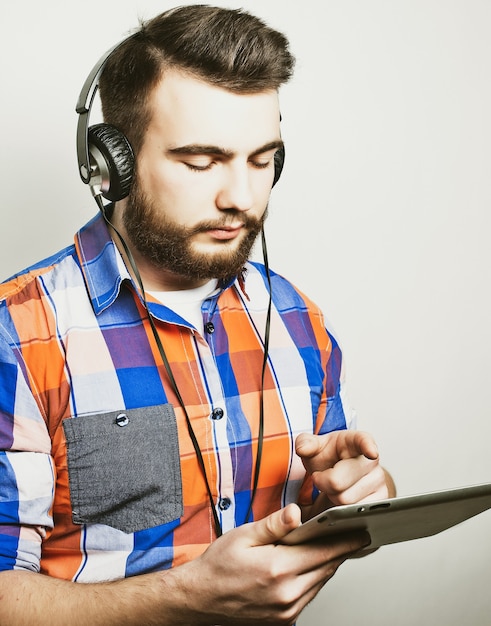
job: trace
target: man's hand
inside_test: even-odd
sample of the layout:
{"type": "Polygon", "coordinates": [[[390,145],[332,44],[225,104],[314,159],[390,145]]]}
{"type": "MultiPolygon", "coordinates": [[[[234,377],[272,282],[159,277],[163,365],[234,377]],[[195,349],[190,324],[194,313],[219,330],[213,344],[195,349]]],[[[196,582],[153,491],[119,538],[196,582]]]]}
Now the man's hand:
{"type": "Polygon", "coordinates": [[[365,432],[353,430],[342,430],[322,435],[300,434],[296,440],[296,452],[301,458],[307,473],[311,475],[315,486],[321,493],[314,507],[309,507],[306,517],[308,518],[330,505],[350,504],[362,501],[372,501],[395,495],[395,489],[392,479],[379,463],[378,449],[372,436],[365,432]]]}
{"type": "Polygon", "coordinates": [[[180,568],[188,587],[193,590],[193,596],[208,621],[199,622],[199,614],[186,624],[219,623],[223,625],[291,625],[304,608],[335,573],[342,563],[369,543],[369,537],[364,532],[352,533],[324,541],[292,546],[282,545],[281,540],[300,523],[301,512],[297,505],[291,504],[261,520],[230,530],[209,546],[201,556],[180,568]]]}

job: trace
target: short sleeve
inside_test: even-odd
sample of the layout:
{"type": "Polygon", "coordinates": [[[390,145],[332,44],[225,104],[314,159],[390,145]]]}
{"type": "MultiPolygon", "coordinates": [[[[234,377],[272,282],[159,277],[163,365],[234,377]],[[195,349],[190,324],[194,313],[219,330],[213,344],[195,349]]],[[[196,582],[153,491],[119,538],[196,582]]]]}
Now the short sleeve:
{"type": "Polygon", "coordinates": [[[55,476],[53,462],[50,452],[51,444],[44,420],[27,383],[19,353],[4,331],[0,336],[0,570],[19,569],[39,571],[41,543],[47,529],[52,527],[51,511],[53,503],[55,476]]]}

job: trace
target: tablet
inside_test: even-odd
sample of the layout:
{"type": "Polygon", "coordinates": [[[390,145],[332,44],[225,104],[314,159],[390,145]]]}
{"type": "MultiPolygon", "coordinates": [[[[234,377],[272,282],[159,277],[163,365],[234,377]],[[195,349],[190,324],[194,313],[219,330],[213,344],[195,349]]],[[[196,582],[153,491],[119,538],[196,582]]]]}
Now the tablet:
{"type": "Polygon", "coordinates": [[[371,544],[364,550],[372,550],[384,545],[427,537],[441,532],[485,511],[491,507],[491,483],[482,484],[446,490],[392,498],[371,502],[331,507],[292,531],[283,539],[282,543],[292,545],[355,531],[362,530],[367,531],[371,538],[371,544]]]}

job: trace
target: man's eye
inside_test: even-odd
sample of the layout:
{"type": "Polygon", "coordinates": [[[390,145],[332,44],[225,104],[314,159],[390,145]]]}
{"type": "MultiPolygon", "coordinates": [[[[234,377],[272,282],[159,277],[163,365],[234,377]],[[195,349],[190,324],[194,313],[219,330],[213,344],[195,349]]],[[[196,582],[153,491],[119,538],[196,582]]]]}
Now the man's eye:
{"type": "Polygon", "coordinates": [[[201,157],[190,158],[182,161],[187,168],[194,172],[205,172],[210,169],[215,165],[215,159],[211,159],[205,156],[201,157]]]}
{"type": "Polygon", "coordinates": [[[268,152],[256,155],[250,161],[253,167],[257,169],[268,169],[272,165],[274,161],[274,157],[276,150],[272,151],[268,151],[268,152]]]}
{"type": "Polygon", "coordinates": [[[268,168],[272,161],[270,158],[269,160],[265,161],[252,161],[252,165],[257,169],[264,169],[268,168]]]}
{"type": "Polygon", "coordinates": [[[199,172],[206,171],[210,169],[211,169],[215,162],[211,161],[200,161],[202,162],[197,161],[193,162],[189,161],[184,162],[184,163],[188,169],[192,171],[199,172]]]}

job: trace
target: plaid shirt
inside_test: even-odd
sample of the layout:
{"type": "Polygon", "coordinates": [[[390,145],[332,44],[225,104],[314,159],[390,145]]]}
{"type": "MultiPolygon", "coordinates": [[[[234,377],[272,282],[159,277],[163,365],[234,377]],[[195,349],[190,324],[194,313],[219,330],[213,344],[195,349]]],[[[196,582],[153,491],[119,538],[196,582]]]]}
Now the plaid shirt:
{"type": "MultiPolygon", "coordinates": [[[[200,555],[216,536],[208,493],[181,407],[167,376],[145,308],[99,215],[77,234],[74,245],[0,285],[0,569],[25,569],[80,582],[114,579],[172,567],[200,555]]],[[[245,522],[251,498],[257,447],[264,332],[268,305],[268,288],[263,265],[249,262],[244,279],[237,279],[203,302],[204,336],[173,311],[149,297],[149,310],[164,348],[203,457],[207,478],[224,532],[245,522]]],[[[310,503],[315,493],[293,448],[298,432],[325,432],[349,427],[341,395],[341,353],[318,308],[287,281],[272,272],[272,312],[269,355],[264,384],[264,436],[261,468],[251,519],[259,519],[290,502],[310,503]]]]}

